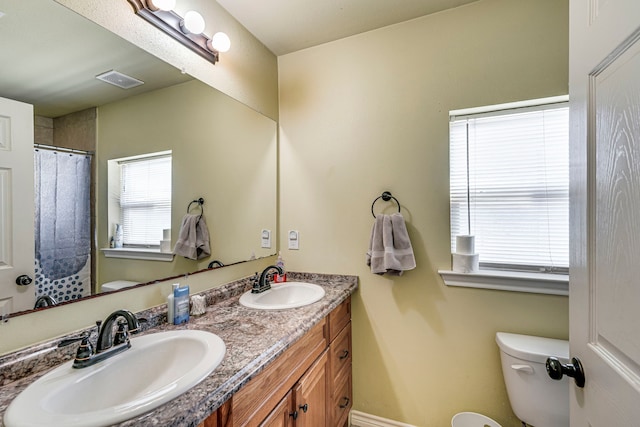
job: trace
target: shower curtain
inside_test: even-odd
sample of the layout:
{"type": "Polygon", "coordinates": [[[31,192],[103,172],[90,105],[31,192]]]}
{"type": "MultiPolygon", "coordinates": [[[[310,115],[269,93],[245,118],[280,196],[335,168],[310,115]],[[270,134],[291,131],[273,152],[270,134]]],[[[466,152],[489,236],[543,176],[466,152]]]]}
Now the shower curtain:
{"type": "Polygon", "coordinates": [[[48,295],[54,298],[58,303],[77,299],[91,294],[91,240],[90,199],[91,159],[90,155],[36,149],[35,154],[35,270],[36,298],[43,295],[48,295]]]}

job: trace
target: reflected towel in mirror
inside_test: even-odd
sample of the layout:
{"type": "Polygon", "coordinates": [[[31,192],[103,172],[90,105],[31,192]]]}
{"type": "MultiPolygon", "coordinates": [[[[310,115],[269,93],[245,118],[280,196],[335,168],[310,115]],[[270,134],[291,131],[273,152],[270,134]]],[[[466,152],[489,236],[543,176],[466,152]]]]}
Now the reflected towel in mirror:
{"type": "Polygon", "coordinates": [[[210,249],[209,234],[205,219],[203,215],[187,214],[183,217],[180,229],[178,239],[174,247],[173,254],[180,255],[193,260],[201,259],[210,255],[210,249]]]}

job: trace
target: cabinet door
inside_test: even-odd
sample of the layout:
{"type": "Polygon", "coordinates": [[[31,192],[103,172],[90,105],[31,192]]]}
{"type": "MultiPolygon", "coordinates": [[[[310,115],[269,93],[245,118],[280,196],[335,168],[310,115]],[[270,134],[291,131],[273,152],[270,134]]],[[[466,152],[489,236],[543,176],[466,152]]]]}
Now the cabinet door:
{"type": "Polygon", "coordinates": [[[344,301],[330,313],[329,318],[329,342],[333,341],[344,327],[350,322],[351,318],[351,298],[349,297],[344,301]]]}
{"type": "Polygon", "coordinates": [[[351,374],[343,379],[342,383],[336,384],[334,385],[335,389],[332,399],[330,413],[331,420],[331,425],[336,427],[344,425],[347,422],[349,413],[352,406],[352,389],[351,374]]]}
{"type": "Polygon", "coordinates": [[[294,412],[292,408],[293,405],[292,394],[291,390],[280,402],[269,415],[260,425],[260,427],[289,427],[293,426],[294,412]]]}
{"type": "Polygon", "coordinates": [[[296,421],[296,427],[326,427],[327,423],[327,352],[325,351],[318,359],[312,367],[302,376],[294,389],[294,407],[298,414],[296,421]]]}
{"type": "Polygon", "coordinates": [[[204,421],[200,423],[197,427],[232,427],[231,410],[231,405],[230,401],[227,401],[217,410],[208,416],[204,421]]]}
{"type": "Polygon", "coordinates": [[[352,350],[351,337],[351,328],[349,322],[346,327],[339,333],[335,340],[331,343],[329,355],[330,377],[335,384],[343,381],[342,377],[346,376],[351,374],[351,368],[352,358],[351,354],[352,350]]]}

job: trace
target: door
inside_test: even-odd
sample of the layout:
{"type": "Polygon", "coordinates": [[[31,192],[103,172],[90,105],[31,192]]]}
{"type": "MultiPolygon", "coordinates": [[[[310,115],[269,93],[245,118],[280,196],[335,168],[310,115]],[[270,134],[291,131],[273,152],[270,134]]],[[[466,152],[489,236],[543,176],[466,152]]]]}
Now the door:
{"type": "Polygon", "coordinates": [[[0,317],[12,312],[32,309],[35,302],[34,284],[25,284],[28,280],[24,278],[22,287],[16,283],[16,279],[21,276],[26,276],[31,280],[34,276],[34,213],[33,124],[33,106],[4,98],[0,98],[0,317]]]}
{"type": "Polygon", "coordinates": [[[571,230],[570,333],[571,355],[580,359],[585,370],[586,382],[584,388],[571,387],[571,427],[611,427],[639,425],[640,416],[640,114],[640,0],[570,0],[570,48],[571,230]]]}

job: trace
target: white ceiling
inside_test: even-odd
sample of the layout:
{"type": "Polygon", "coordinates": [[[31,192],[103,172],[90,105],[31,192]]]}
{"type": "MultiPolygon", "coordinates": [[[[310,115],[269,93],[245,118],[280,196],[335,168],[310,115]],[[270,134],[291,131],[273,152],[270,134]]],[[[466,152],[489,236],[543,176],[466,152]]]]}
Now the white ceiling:
{"type": "Polygon", "coordinates": [[[216,0],[221,5],[267,47],[278,56],[346,37],[467,4],[478,0],[259,0],[216,0]]]}
{"type": "MultiPolygon", "coordinates": [[[[0,0],[0,45],[0,96],[34,104],[37,115],[54,117],[188,80],[189,76],[137,48],[120,38],[51,0],[0,0]],[[95,75],[114,69],[146,82],[143,86],[126,91],[96,80],[95,75]]],[[[276,55],[281,55],[374,29],[466,4],[477,0],[216,0],[276,55]]]]}
{"type": "Polygon", "coordinates": [[[52,0],[0,0],[0,35],[0,96],[33,104],[37,115],[53,118],[90,107],[98,106],[124,98],[190,80],[191,77],[112,33],[52,0]],[[94,76],[114,69],[145,82],[142,86],[127,90],[99,81],[94,76]]]}

